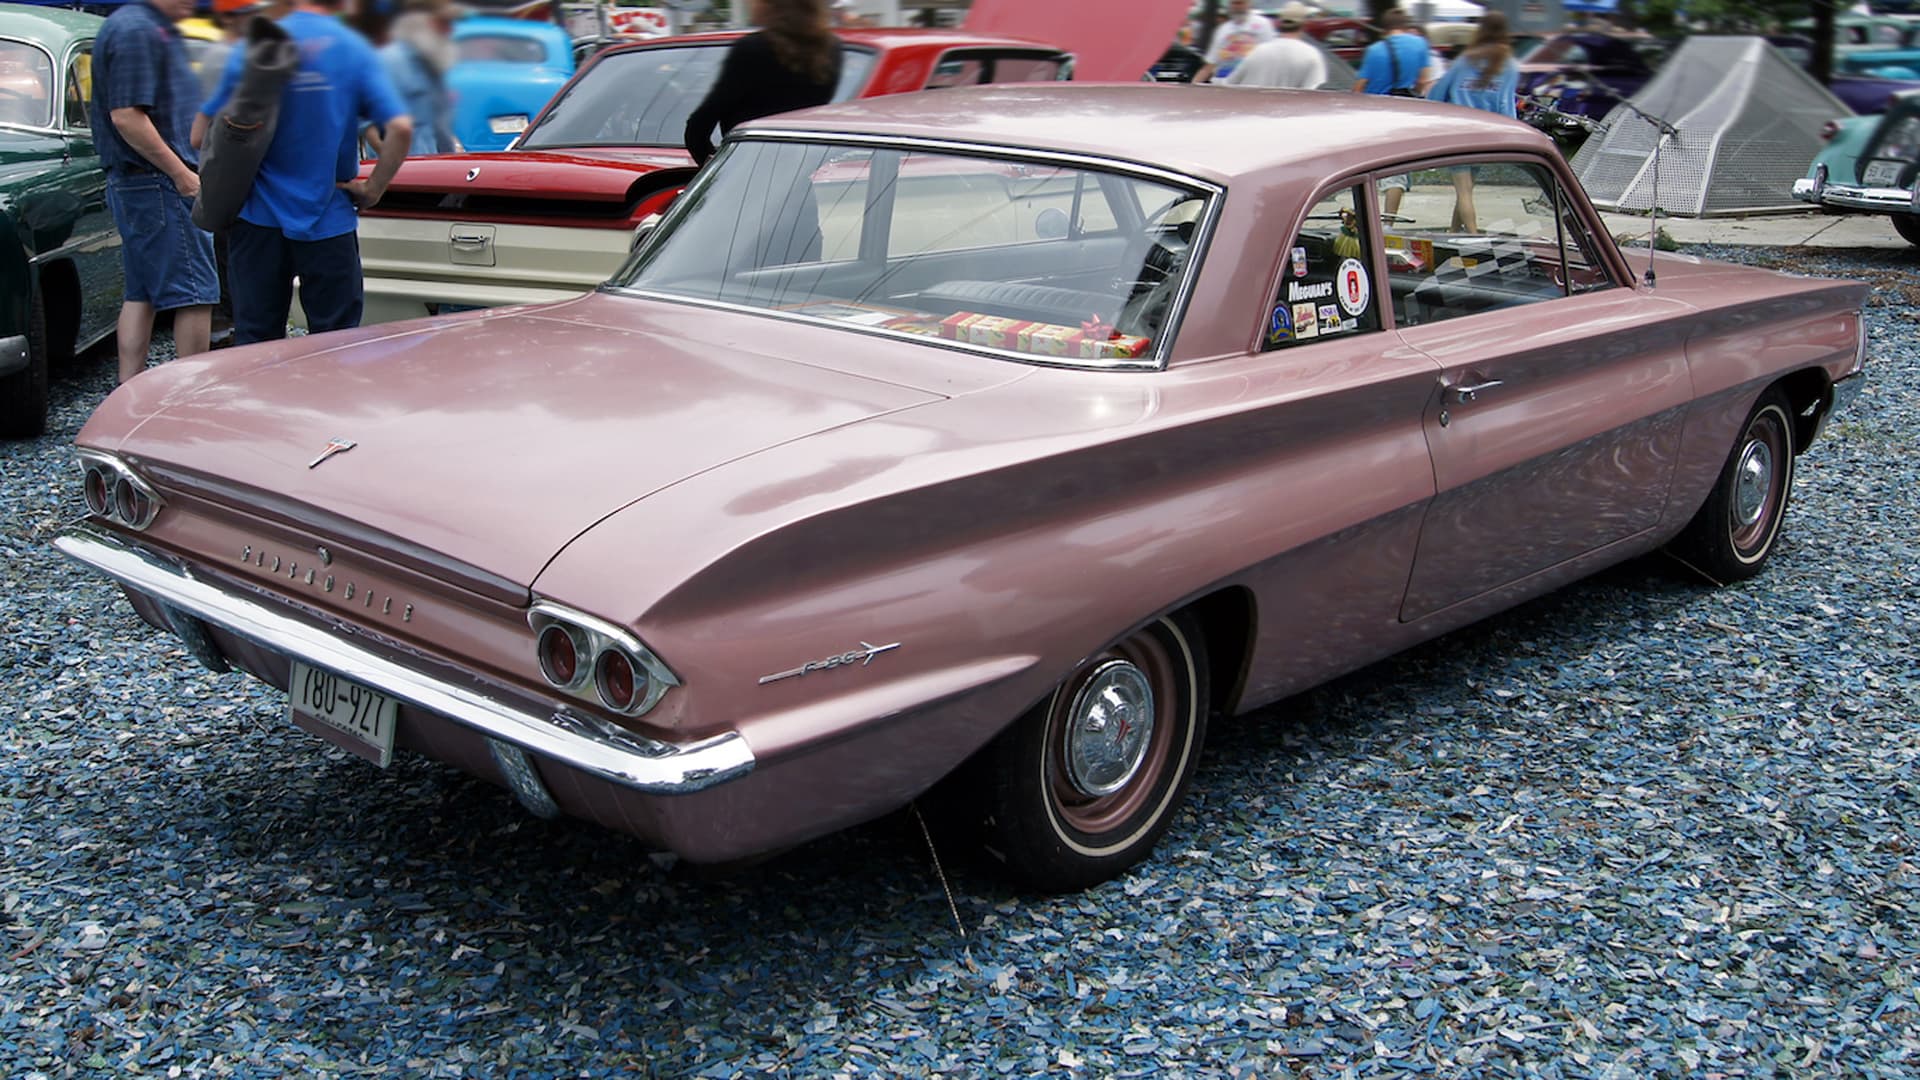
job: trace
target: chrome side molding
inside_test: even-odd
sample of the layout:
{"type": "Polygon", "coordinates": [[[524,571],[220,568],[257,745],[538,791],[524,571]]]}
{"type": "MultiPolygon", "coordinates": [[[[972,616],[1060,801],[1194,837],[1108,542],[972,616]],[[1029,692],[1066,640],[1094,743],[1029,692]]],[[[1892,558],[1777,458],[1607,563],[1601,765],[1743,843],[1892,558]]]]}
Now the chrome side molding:
{"type": "Polygon", "coordinates": [[[362,643],[362,639],[289,614],[238,587],[204,579],[182,563],[96,526],[80,522],[54,539],[56,549],[106,576],[182,612],[276,651],[376,688],[412,706],[427,710],[539,757],[550,758],[619,785],[650,794],[689,794],[741,776],[754,768],[755,755],[736,731],[689,743],[676,744],[650,739],[598,718],[560,710],[547,715],[489,695],[469,677],[449,678],[433,671],[440,663],[422,655],[391,656],[362,643]]]}

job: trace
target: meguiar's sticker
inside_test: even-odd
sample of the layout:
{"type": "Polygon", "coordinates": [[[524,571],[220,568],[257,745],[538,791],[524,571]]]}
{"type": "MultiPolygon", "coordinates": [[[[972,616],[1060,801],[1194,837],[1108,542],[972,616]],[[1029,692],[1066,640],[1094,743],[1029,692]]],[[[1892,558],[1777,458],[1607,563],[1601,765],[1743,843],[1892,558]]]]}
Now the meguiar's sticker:
{"type": "Polygon", "coordinates": [[[1335,295],[1341,309],[1350,315],[1358,316],[1367,308],[1370,298],[1370,281],[1362,264],[1358,259],[1349,258],[1342,261],[1337,273],[1335,295]]]}
{"type": "Polygon", "coordinates": [[[1295,338],[1301,340],[1318,337],[1318,326],[1314,304],[1310,302],[1293,303],[1292,312],[1295,338]]]}
{"type": "Polygon", "coordinates": [[[1293,339],[1293,335],[1290,307],[1285,304],[1278,304],[1273,308],[1266,336],[1267,345],[1276,345],[1293,339]]]}
{"type": "Polygon", "coordinates": [[[1294,277],[1304,277],[1308,274],[1307,254],[1305,246],[1294,246],[1291,253],[1292,270],[1294,277]]]}

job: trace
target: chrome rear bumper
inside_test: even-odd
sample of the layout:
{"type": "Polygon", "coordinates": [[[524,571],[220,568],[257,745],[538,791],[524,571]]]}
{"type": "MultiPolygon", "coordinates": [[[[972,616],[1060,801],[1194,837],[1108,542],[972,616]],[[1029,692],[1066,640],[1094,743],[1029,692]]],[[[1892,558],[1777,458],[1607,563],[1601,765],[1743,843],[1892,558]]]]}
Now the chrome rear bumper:
{"type": "Polygon", "coordinates": [[[1821,177],[1795,179],[1792,191],[1793,197],[1801,201],[1832,208],[1888,214],[1920,212],[1915,191],[1897,187],[1889,188],[1871,188],[1855,184],[1845,184],[1828,181],[1823,184],[1821,177]]]}
{"type": "Polygon", "coordinates": [[[651,740],[593,716],[562,709],[537,712],[487,693],[485,683],[445,663],[397,648],[379,649],[358,639],[345,627],[334,629],[292,614],[244,588],[204,578],[179,561],[84,522],[66,530],[52,542],[57,550],[136,591],[270,649],[383,691],[408,704],[440,715],[485,735],[642,793],[667,795],[691,793],[746,774],[754,768],[755,756],[739,733],[730,732],[684,745],[651,740]]]}

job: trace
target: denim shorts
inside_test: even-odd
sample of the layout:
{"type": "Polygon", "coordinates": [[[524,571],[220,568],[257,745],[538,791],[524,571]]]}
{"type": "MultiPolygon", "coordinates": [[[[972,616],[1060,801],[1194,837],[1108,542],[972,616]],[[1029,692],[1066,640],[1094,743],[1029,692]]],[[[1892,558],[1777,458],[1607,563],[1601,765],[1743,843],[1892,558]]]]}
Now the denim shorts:
{"type": "Polygon", "coordinates": [[[179,194],[170,180],[156,173],[108,174],[107,200],[122,241],[125,300],[148,303],[158,310],[217,303],[220,293],[215,265],[212,234],[198,228],[191,220],[192,201],[179,194]]]}

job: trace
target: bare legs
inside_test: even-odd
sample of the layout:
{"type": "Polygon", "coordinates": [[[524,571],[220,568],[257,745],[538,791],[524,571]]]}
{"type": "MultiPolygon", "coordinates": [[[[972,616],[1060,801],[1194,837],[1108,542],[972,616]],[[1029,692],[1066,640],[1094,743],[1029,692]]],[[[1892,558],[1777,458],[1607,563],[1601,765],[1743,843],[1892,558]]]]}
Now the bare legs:
{"type": "Polygon", "coordinates": [[[1472,172],[1465,170],[1453,172],[1452,180],[1456,195],[1456,200],[1451,223],[1452,231],[1459,233],[1475,233],[1479,231],[1477,223],[1477,214],[1474,202],[1474,178],[1472,172]]]}
{"type": "MultiPolygon", "coordinates": [[[[151,303],[128,301],[123,304],[117,324],[118,382],[125,383],[145,369],[150,346],[155,312],[151,303]]],[[[183,357],[208,350],[210,340],[211,305],[197,305],[175,309],[174,319],[175,355],[183,357]]]]}

